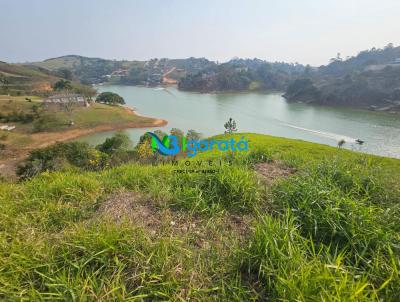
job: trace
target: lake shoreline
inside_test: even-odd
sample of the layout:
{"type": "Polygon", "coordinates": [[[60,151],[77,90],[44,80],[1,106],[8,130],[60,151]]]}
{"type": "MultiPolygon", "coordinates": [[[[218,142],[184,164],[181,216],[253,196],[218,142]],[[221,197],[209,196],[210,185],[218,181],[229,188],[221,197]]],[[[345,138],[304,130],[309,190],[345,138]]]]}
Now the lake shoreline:
{"type": "Polygon", "coordinates": [[[36,149],[44,148],[62,142],[69,142],[79,138],[99,133],[110,131],[116,131],[129,129],[162,127],[168,124],[168,120],[154,118],[141,115],[131,108],[126,106],[122,106],[129,114],[142,117],[146,117],[149,121],[126,121],[121,123],[115,124],[106,123],[89,128],[77,128],[52,132],[43,132],[30,134],[32,142],[28,147],[18,148],[19,149],[14,148],[4,151],[0,160],[0,175],[7,178],[13,179],[17,176],[15,174],[16,168],[22,161],[28,157],[30,152],[36,149]]]}

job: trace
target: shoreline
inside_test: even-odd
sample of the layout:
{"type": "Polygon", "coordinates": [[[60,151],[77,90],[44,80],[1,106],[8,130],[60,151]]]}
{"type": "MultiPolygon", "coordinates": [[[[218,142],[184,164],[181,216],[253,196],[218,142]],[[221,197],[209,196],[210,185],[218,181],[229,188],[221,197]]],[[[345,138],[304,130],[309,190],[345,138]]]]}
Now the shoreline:
{"type": "MultiPolygon", "coordinates": [[[[137,128],[147,128],[162,127],[168,124],[168,120],[154,118],[150,117],[146,117],[150,120],[147,122],[130,121],[117,124],[107,124],[107,123],[88,128],[77,128],[53,132],[43,132],[30,134],[33,143],[28,146],[17,149],[13,148],[3,151],[0,161],[0,176],[11,179],[15,179],[16,175],[16,168],[21,161],[28,157],[30,152],[36,149],[44,148],[60,142],[67,142],[72,141],[78,138],[102,132],[123,130],[137,128]]],[[[129,114],[142,117],[146,116],[139,115],[134,109],[124,106],[123,107],[129,114]]]]}
{"type": "Polygon", "coordinates": [[[115,125],[109,124],[99,125],[92,128],[79,128],[57,132],[45,132],[34,134],[32,134],[32,138],[35,139],[39,138],[39,139],[48,137],[49,139],[42,143],[35,145],[35,148],[42,148],[58,142],[64,142],[73,140],[82,137],[89,135],[103,132],[129,129],[140,128],[145,128],[162,127],[168,124],[167,120],[159,119],[154,119],[153,123],[145,123],[139,124],[139,126],[137,122],[127,122],[120,124],[115,125]],[[63,137],[57,137],[61,135],[63,137]]]}

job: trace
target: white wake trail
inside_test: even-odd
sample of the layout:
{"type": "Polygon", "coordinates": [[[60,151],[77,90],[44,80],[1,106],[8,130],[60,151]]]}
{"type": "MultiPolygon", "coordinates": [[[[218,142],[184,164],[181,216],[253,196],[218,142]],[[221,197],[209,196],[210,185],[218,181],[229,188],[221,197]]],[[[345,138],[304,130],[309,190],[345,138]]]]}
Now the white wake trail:
{"type": "Polygon", "coordinates": [[[355,143],[356,141],[356,139],[351,137],[339,134],[328,132],[310,129],[297,126],[285,123],[282,123],[286,126],[296,129],[302,130],[308,132],[313,133],[319,136],[332,139],[338,141],[343,140],[348,143],[355,143]]]}

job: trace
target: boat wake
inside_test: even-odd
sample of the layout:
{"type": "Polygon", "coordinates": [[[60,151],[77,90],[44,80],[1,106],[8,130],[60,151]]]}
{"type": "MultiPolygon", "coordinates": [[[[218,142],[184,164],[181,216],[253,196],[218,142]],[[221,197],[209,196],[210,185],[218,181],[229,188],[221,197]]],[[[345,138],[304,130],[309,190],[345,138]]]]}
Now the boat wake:
{"type": "Polygon", "coordinates": [[[343,140],[348,143],[356,143],[356,139],[348,136],[346,136],[339,134],[328,132],[317,130],[310,129],[297,126],[285,123],[283,123],[285,126],[304,131],[311,133],[312,133],[321,137],[328,138],[338,141],[343,140]]]}

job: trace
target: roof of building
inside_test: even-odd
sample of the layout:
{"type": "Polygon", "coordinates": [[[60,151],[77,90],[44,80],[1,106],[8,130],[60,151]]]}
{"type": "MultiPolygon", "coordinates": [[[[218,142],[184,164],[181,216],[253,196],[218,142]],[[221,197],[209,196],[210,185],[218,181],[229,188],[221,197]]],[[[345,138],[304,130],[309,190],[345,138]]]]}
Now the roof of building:
{"type": "Polygon", "coordinates": [[[52,99],[67,98],[72,98],[83,97],[83,95],[77,94],[57,94],[55,95],[49,96],[48,99],[52,99]]]}

